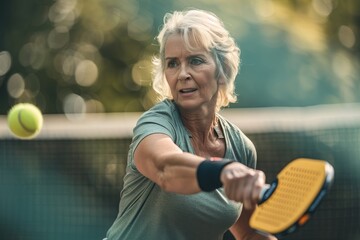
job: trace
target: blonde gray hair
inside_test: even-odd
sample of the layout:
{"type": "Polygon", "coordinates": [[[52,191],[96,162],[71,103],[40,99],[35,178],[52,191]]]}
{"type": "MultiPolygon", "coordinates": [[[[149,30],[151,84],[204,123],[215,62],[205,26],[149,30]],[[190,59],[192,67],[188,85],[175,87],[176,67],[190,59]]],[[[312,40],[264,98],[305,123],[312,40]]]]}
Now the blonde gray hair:
{"type": "Polygon", "coordinates": [[[235,80],[239,70],[240,56],[240,50],[233,39],[225,28],[223,22],[214,14],[210,12],[201,10],[188,10],[188,11],[168,13],[164,16],[164,24],[157,37],[160,46],[159,55],[153,58],[153,88],[160,96],[160,100],[167,98],[172,98],[171,93],[164,74],[165,68],[165,45],[168,38],[174,34],[179,34],[183,39],[189,51],[196,49],[202,48],[211,53],[216,64],[216,75],[217,79],[222,78],[224,83],[220,89],[217,101],[217,111],[231,103],[236,102],[237,98],[235,92],[235,80]]]}

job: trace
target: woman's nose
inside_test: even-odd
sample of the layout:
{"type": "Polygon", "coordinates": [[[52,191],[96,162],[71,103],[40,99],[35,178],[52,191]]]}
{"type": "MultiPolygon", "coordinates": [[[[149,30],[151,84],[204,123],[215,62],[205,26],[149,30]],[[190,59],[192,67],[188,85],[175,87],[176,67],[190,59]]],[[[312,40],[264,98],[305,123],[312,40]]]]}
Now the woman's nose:
{"type": "Polygon", "coordinates": [[[190,79],[190,75],[188,69],[189,68],[185,65],[181,65],[180,70],[178,77],[178,80],[186,80],[190,79]]]}

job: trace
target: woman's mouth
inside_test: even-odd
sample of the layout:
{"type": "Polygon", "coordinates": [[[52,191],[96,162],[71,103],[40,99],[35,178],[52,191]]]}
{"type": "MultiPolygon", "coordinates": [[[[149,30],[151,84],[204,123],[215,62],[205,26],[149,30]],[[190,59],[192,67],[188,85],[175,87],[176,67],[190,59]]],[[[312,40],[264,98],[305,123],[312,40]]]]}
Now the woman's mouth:
{"type": "Polygon", "coordinates": [[[191,93],[196,91],[198,89],[194,88],[187,88],[183,89],[180,89],[179,92],[182,93],[191,93]]]}

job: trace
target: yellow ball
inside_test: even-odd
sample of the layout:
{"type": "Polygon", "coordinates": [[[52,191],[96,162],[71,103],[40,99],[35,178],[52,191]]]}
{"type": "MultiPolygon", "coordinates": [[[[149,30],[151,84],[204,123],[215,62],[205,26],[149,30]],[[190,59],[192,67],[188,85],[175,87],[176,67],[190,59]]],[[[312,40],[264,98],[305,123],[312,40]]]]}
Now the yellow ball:
{"type": "Polygon", "coordinates": [[[12,107],[9,112],[7,117],[8,123],[9,128],[14,135],[19,138],[24,139],[31,139],[37,136],[42,128],[43,122],[43,117],[41,111],[35,106],[29,103],[20,103],[12,107]]]}

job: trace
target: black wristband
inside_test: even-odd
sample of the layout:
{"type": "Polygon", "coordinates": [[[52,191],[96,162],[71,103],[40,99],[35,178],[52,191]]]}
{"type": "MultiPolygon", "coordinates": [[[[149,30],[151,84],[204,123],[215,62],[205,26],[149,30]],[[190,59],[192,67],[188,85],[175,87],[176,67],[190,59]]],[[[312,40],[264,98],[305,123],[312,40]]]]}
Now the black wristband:
{"type": "Polygon", "coordinates": [[[200,189],[203,191],[209,192],[221,187],[222,183],[220,179],[221,172],[224,167],[228,164],[229,164],[235,161],[227,159],[215,160],[211,160],[207,159],[200,163],[200,164],[197,169],[197,179],[200,189]]]}

